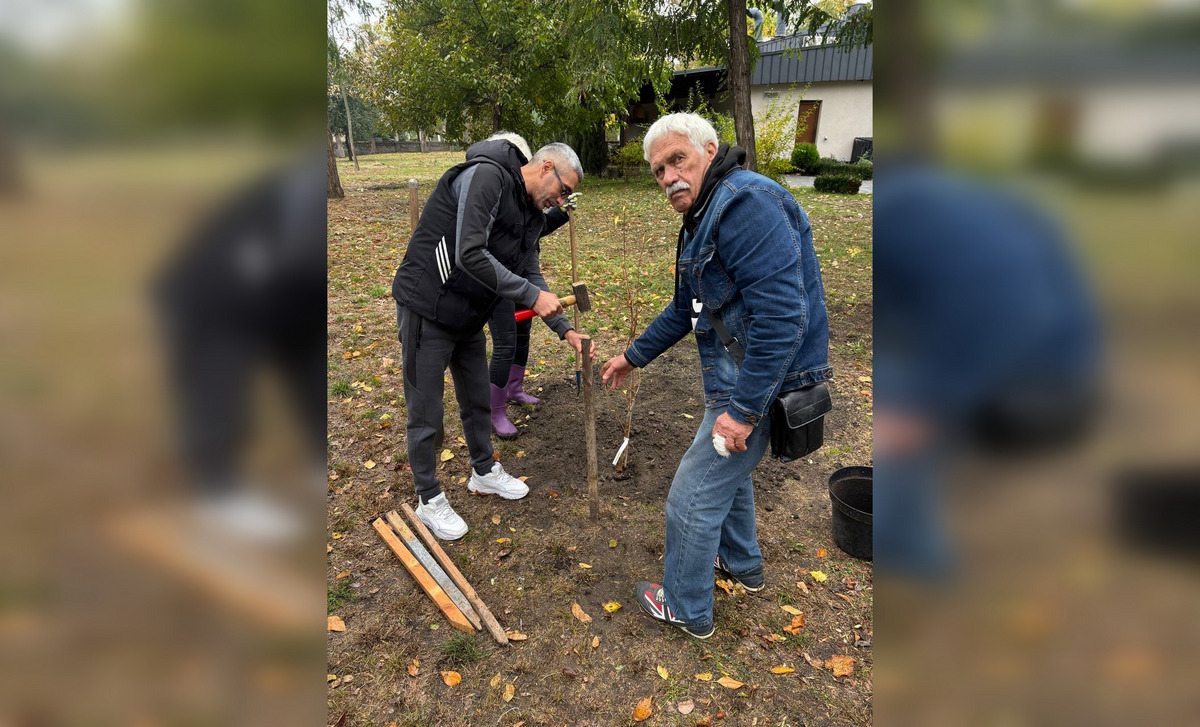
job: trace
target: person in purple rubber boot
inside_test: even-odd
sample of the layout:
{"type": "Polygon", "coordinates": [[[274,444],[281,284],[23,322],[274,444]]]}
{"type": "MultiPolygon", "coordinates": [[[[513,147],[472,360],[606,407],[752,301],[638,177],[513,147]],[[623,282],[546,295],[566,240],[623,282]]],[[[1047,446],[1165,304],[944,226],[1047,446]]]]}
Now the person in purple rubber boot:
{"type": "MultiPolygon", "coordinates": [[[[524,391],[523,385],[528,357],[532,319],[518,322],[514,319],[516,312],[527,308],[506,299],[501,299],[494,310],[488,324],[492,342],[492,354],[489,371],[491,386],[491,421],[493,430],[499,438],[508,440],[518,437],[518,429],[507,415],[507,404],[512,403],[521,406],[536,406],[540,400],[524,391]]],[[[564,205],[550,207],[545,210],[546,220],[542,235],[550,234],[568,221],[567,210],[575,209],[578,192],[566,195],[564,205]]],[[[576,349],[578,335],[565,315],[560,314],[543,320],[550,329],[562,340],[566,340],[576,349]]],[[[540,271],[536,253],[529,268],[524,272],[525,278],[548,293],[549,287],[540,271]]],[[[509,140],[524,154],[529,155],[529,148],[524,139],[516,134],[501,132],[489,138],[509,140]]]]}

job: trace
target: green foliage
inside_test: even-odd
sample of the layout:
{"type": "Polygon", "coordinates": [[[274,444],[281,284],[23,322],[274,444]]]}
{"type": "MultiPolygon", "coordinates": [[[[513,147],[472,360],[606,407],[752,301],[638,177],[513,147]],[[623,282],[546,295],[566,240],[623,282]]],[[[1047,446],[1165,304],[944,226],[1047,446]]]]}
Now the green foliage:
{"type": "MultiPolygon", "coordinates": [[[[368,142],[372,136],[377,134],[380,118],[379,113],[356,96],[348,93],[347,102],[349,106],[355,141],[368,142]]],[[[340,93],[331,93],[327,99],[327,108],[330,132],[336,133],[346,133],[346,119],[345,108],[340,93]]]]}
{"type": "Polygon", "coordinates": [[[605,134],[605,121],[599,121],[586,131],[571,136],[567,142],[577,153],[585,173],[598,176],[603,173],[608,161],[608,146],[605,134]]]}
{"type": "Polygon", "coordinates": [[[668,62],[662,54],[645,52],[657,28],[632,0],[618,3],[562,3],[545,0],[513,0],[506,2],[478,2],[474,0],[391,0],[375,37],[361,47],[363,77],[369,79],[374,101],[398,129],[430,128],[444,122],[446,135],[461,142],[482,138],[500,127],[523,135],[536,147],[548,140],[588,131],[614,113],[622,113],[646,79],[661,76],[668,62]]]}
{"type": "Polygon", "coordinates": [[[856,176],[862,179],[873,179],[873,164],[868,160],[861,159],[853,164],[827,157],[820,160],[814,171],[818,174],[838,174],[856,176]]]}
{"type": "Polygon", "coordinates": [[[625,171],[634,170],[644,166],[646,163],[644,157],[644,150],[641,141],[631,141],[622,146],[614,153],[612,163],[625,171]]]}
{"type": "Polygon", "coordinates": [[[473,634],[458,632],[439,648],[448,665],[460,666],[467,665],[479,661],[484,655],[483,649],[473,634]]]}
{"type": "Polygon", "coordinates": [[[797,172],[807,175],[812,174],[816,169],[820,161],[819,153],[815,144],[811,143],[800,143],[794,148],[791,157],[791,163],[793,167],[797,172]]]}
{"type": "Polygon", "coordinates": [[[814,178],[814,189],[819,192],[827,192],[845,194],[857,194],[861,185],[861,178],[849,174],[837,173],[823,173],[814,178]]]}
{"type": "Polygon", "coordinates": [[[327,592],[327,614],[331,615],[344,603],[356,600],[356,595],[348,579],[341,579],[328,587],[327,592]]]}
{"type": "Polygon", "coordinates": [[[795,127],[793,121],[798,102],[803,98],[803,93],[793,94],[793,88],[789,88],[787,92],[782,92],[768,104],[761,114],[754,120],[758,170],[762,174],[782,183],[783,175],[791,171],[792,165],[789,151],[793,146],[795,135],[795,127]]]}

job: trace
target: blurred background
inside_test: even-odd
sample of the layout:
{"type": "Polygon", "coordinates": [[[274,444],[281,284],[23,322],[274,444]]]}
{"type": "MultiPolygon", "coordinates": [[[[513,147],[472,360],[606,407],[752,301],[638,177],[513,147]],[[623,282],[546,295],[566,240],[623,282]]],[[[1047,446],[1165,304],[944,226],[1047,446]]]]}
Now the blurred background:
{"type": "Polygon", "coordinates": [[[1198,227],[1200,212],[1200,5],[1185,1],[890,0],[879,3],[876,45],[875,368],[876,720],[882,725],[1196,724],[1200,589],[1200,453],[1198,227]]]}
{"type": "Polygon", "coordinates": [[[324,3],[290,1],[8,0],[0,5],[0,459],[5,492],[0,521],[0,725],[318,724],[323,717],[321,596],[324,462],[324,3]]]}

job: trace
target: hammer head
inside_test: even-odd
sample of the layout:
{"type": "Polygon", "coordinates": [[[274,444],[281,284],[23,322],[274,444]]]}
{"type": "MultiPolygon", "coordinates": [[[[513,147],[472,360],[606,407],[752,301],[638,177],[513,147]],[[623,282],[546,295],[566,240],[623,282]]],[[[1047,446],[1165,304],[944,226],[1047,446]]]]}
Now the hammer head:
{"type": "Polygon", "coordinates": [[[580,312],[585,312],[589,311],[591,306],[589,293],[585,283],[581,282],[573,283],[573,293],[575,297],[575,303],[576,309],[580,312]]]}

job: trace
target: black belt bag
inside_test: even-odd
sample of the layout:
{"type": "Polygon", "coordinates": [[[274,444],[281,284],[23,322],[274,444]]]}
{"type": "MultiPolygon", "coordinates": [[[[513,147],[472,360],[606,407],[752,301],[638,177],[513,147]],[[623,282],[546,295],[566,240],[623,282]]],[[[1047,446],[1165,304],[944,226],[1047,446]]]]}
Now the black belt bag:
{"type": "MultiPolygon", "coordinates": [[[[832,408],[830,393],[825,382],[820,382],[805,387],[780,393],[770,406],[769,414],[771,423],[771,455],[785,463],[813,453],[823,445],[824,417],[832,408]]],[[[710,320],[723,345],[740,367],[744,359],[744,350],[738,341],[732,337],[720,318],[710,310],[710,320]]]]}

